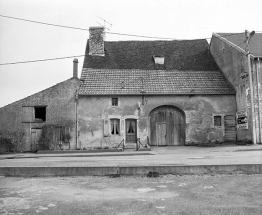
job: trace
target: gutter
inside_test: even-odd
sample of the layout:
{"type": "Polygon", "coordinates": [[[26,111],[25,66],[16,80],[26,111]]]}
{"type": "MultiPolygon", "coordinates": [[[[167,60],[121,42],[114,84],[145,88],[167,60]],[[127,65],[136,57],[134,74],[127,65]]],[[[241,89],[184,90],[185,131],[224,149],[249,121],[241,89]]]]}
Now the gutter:
{"type": "Polygon", "coordinates": [[[259,130],[259,139],[258,141],[261,145],[262,141],[262,135],[261,120],[261,102],[260,98],[259,85],[259,74],[260,64],[260,60],[259,58],[257,59],[256,70],[257,81],[256,85],[257,83],[257,87],[258,103],[258,112],[259,118],[258,116],[259,130]]]}
{"type": "Polygon", "coordinates": [[[251,69],[250,55],[249,53],[247,54],[248,60],[248,71],[249,75],[250,89],[251,103],[251,107],[252,123],[252,141],[255,146],[257,144],[256,135],[256,131],[255,118],[254,101],[254,100],[253,83],[251,69]]]}
{"type": "Polygon", "coordinates": [[[75,136],[76,145],[76,149],[78,149],[78,98],[77,91],[76,89],[75,96],[75,116],[76,126],[75,130],[76,128],[75,132],[76,138],[75,136]]]}

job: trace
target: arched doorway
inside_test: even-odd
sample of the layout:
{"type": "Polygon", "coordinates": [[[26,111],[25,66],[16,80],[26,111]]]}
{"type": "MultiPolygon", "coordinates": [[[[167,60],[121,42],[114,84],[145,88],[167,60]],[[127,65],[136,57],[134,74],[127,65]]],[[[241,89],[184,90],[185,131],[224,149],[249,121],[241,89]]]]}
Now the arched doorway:
{"type": "Polygon", "coordinates": [[[185,143],[185,115],[183,111],[178,108],[174,106],[170,106],[166,105],[165,106],[161,106],[156,108],[151,111],[149,115],[150,123],[150,145],[153,146],[163,146],[184,145],[185,143]]]}

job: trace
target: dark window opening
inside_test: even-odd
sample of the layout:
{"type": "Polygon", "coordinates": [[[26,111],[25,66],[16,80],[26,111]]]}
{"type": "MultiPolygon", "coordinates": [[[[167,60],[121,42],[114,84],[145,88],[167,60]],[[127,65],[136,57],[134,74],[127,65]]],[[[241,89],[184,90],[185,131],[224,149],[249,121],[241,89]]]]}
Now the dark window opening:
{"type": "Polygon", "coordinates": [[[112,106],[118,106],[118,98],[112,98],[112,106]]]}
{"type": "Polygon", "coordinates": [[[35,121],[46,121],[46,107],[35,107],[35,121]]]}
{"type": "Polygon", "coordinates": [[[111,121],[111,134],[114,135],[120,135],[120,129],[119,124],[120,126],[120,120],[118,119],[113,119],[109,120],[111,121]]]}
{"type": "Polygon", "coordinates": [[[222,117],[220,116],[214,116],[214,126],[221,126],[222,124],[222,117]]]}

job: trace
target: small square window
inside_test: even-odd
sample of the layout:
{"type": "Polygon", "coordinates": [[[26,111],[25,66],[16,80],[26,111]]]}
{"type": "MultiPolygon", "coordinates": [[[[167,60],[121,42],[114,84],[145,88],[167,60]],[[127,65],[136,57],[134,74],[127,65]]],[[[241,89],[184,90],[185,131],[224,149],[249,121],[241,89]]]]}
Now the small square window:
{"type": "Polygon", "coordinates": [[[214,116],[214,126],[222,126],[222,117],[220,116],[214,116]]]}
{"type": "Polygon", "coordinates": [[[118,106],[118,98],[114,97],[112,99],[112,106],[118,106]]]}

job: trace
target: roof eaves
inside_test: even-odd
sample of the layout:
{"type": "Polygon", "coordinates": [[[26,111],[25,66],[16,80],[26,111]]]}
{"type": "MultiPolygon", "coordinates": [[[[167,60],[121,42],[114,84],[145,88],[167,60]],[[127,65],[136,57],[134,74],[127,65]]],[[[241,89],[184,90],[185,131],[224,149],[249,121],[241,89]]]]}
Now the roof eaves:
{"type": "Polygon", "coordinates": [[[138,93],[122,94],[118,93],[114,94],[113,93],[103,94],[102,93],[98,94],[86,94],[80,93],[77,95],[82,96],[105,96],[105,95],[109,96],[113,95],[126,96],[145,95],[234,95],[237,93],[233,92],[226,92],[217,93],[201,92],[197,93],[197,92],[184,93],[178,92],[180,93],[138,93]]]}
{"type": "Polygon", "coordinates": [[[213,34],[213,35],[225,42],[229,44],[231,46],[235,48],[242,53],[246,55],[248,54],[246,51],[237,45],[231,42],[222,36],[218,35],[220,34],[214,33],[213,34]]]}

